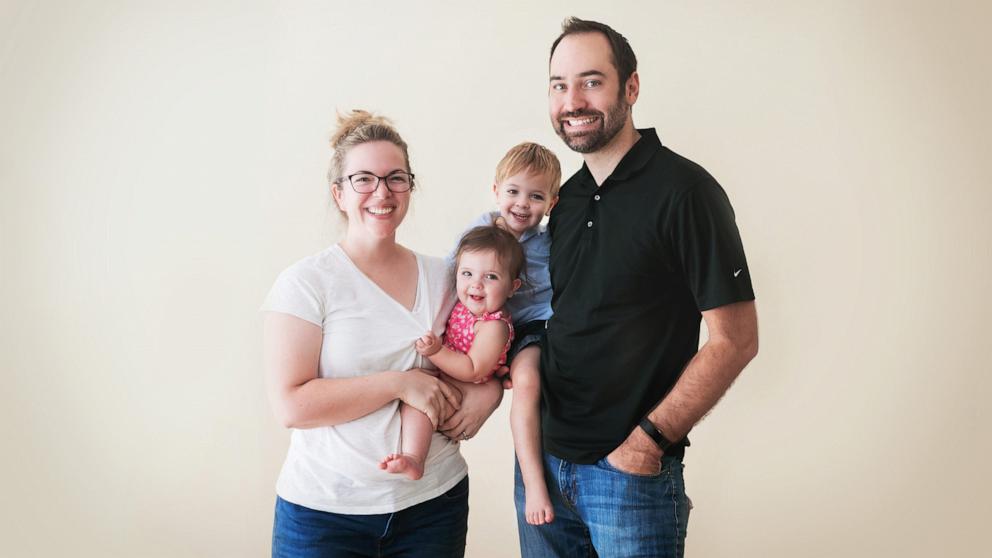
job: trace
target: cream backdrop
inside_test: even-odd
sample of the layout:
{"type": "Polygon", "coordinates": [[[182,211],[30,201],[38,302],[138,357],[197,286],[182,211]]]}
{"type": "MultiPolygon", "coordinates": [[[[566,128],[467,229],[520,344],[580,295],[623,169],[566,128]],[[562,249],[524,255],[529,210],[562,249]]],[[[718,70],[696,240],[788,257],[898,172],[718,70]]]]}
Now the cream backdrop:
{"type": "MultiPolygon", "coordinates": [[[[992,452],[988,407],[992,386],[984,345],[988,336],[992,170],[988,161],[992,75],[987,2],[729,2],[369,3],[221,1],[97,2],[8,0],[0,4],[0,339],[3,508],[0,518],[0,556],[268,556],[275,479],[289,439],[268,410],[260,364],[260,302],[279,270],[335,241],[335,220],[324,179],[334,110],[366,107],[392,117],[408,141],[420,186],[400,236],[413,249],[441,255],[467,220],[490,206],[493,165],[510,145],[535,139],[559,153],[567,176],[581,163],[552,133],[546,112],[547,50],[564,16],[606,20],[629,38],[640,60],[641,95],[634,111],[636,125],[657,127],[664,142],[705,166],[722,182],[735,205],[759,300],[762,351],[711,416],[695,429],[685,475],[693,503],[687,553],[696,557],[987,556],[991,493],[987,471],[992,452]]],[[[472,475],[469,557],[516,557],[508,398],[479,436],[463,447],[472,475]]]]}

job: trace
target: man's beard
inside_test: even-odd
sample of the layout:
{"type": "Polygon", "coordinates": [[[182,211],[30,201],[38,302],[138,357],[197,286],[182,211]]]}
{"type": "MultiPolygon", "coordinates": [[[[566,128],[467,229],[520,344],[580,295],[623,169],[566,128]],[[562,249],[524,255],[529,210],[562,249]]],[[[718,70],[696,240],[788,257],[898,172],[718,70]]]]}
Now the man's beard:
{"type": "Polygon", "coordinates": [[[610,106],[606,115],[598,111],[582,110],[562,114],[555,121],[557,133],[568,147],[576,152],[585,154],[595,152],[607,145],[623,128],[626,121],[626,116],[629,106],[621,93],[618,97],[617,102],[610,106]],[[565,130],[565,119],[587,117],[598,117],[600,124],[599,129],[579,135],[568,135],[565,130]]]}

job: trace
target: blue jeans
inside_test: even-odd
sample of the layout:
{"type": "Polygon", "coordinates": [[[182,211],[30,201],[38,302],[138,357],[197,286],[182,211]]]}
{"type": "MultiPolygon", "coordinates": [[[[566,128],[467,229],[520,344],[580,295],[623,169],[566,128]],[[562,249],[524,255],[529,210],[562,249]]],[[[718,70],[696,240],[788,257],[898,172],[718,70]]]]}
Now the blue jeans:
{"type": "Polygon", "coordinates": [[[690,504],[684,490],[682,458],[663,456],[661,473],[654,476],[629,474],[615,468],[604,458],[591,465],[575,464],[544,453],[545,478],[555,513],[554,522],[539,526],[527,525],[524,513],[524,487],[518,465],[515,472],[515,501],[521,553],[524,558],[547,557],[624,557],[683,557],[690,504]]]}
{"type": "Polygon", "coordinates": [[[367,515],[338,514],[314,510],[277,498],[273,531],[272,558],[416,557],[435,558],[460,558],[464,556],[467,528],[469,482],[467,476],[444,495],[394,513],[367,515]]]}

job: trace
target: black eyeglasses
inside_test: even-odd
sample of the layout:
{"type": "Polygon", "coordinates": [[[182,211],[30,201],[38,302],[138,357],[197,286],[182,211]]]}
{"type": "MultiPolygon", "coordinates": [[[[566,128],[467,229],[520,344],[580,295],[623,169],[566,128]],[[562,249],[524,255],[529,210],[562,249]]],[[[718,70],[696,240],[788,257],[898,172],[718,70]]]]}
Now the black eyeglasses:
{"type": "MultiPolygon", "coordinates": [[[[360,172],[345,177],[357,193],[366,194],[376,192],[381,180],[385,180],[386,187],[390,192],[397,193],[408,192],[412,187],[414,178],[414,174],[403,171],[397,171],[384,176],[380,176],[367,172],[360,172]]],[[[339,182],[343,180],[339,178],[339,182]]]]}

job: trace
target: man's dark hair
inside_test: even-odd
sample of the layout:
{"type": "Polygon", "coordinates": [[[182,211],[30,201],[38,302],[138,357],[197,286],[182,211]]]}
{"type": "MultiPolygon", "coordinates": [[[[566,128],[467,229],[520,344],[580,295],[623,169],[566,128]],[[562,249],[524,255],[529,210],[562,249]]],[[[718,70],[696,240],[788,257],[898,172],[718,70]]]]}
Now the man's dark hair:
{"type": "Polygon", "coordinates": [[[562,32],[552,45],[549,61],[561,40],[568,35],[584,33],[600,33],[604,35],[610,44],[612,55],[612,62],[618,73],[621,92],[630,76],[637,70],[637,62],[636,57],[627,39],[606,24],[590,20],[584,20],[574,17],[570,17],[562,22],[562,32]]]}

